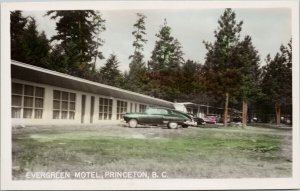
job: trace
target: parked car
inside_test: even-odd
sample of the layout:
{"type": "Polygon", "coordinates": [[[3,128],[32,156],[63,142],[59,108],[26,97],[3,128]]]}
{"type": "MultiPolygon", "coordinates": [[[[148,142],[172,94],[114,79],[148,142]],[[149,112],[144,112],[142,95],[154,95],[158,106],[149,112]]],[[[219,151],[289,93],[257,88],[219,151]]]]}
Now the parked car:
{"type": "Polygon", "coordinates": [[[210,115],[206,115],[204,119],[205,122],[209,124],[216,124],[217,122],[217,115],[211,114],[210,115]]]}
{"type": "Polygon", "coordinates": [[[199,125],[203,125],[207,123],[204,121],[205,120],[199,117],[194,117],[194,122],[195,120],[197,127],[199,125]]]}
{"type": "Polygon", "coordinates": [[[142,113],[127,113],[123,116],[124,122],[128,123],[129,127],[133,128],[137,127],[138,124],[145,125],[167,125],[169,129],[173,129],[178,128],[178,124],[185,128],[192,124],[193,124],[193,118],[191,117],[187,114],[183,112],[165,108],[159,107],[149,107],[142,113]]]}
{"type": "Polygon", "coordinates": [[[192,126],[196,126],[206,124],[204,120],[202,118],[198,117],[197,118],[194,114],[190,113],[186,113],[193,119],[193,123],[189,124],[192,126]]]}

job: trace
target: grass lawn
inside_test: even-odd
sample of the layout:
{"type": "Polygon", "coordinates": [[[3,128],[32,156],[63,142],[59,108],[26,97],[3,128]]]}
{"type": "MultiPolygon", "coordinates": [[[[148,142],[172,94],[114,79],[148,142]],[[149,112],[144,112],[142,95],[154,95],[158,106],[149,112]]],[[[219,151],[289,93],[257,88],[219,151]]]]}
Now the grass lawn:
{"type": "Polygon", "coordinates": [[[159,128],[139,128],[133,129],[125,127],[115,126],[62,127],[54,126],[46,127],[29,127],[21,129],[13,129],[13,179],[25,179],[26,172],[69,171],[67,172],[90,171],[104,172],[109,171],[121,171],[166,172],[167,178],[242,178],[265,177],[288,177],[292,176],[291,147],[291,131],[258,128],[250,127],[243,129],[236,127],[222,128],[192,128],[172,130],[159,128]]]}

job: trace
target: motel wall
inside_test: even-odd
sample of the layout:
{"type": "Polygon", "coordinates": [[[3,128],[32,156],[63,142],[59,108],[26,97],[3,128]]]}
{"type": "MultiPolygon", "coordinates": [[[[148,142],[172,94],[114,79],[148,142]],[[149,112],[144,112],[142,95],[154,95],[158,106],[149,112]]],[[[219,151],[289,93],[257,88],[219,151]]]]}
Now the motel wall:
{"type": "MultiPolygon", "coordinates": [[[[139,106],[147,107],[147,104],[134,101],[130,100],[126,100],[113,97],[109,97],[99,94],[95,94],[69,89],[43,84],[12,78],[12,83],[27,85],[31,86],[44,88],[43,110],[41,118],[35,118],[34,110],[31,117],[32,118],[24,118],[24,98],[22,98],[22,103],[20,116],[16,118],[12,112],[12,126],[21,125],[60,125],[83,124],[101,124],[120,123],[122,118],[119,114],[119,119],[117,119],[117,102],[120,101],[127,103],[127,108],[122,112],[139,112],[144,109],[139,106]],[[76,95],[75,104],[75,111],[74,119],[69,119],[69,115],[66,120],[59,117],[59,119],[53,119],[54,103],[53,95],[55,90],[73,93],[76,95]],[[104,98],[112,100],[112,113],[111,119],[99,119],[99,98],[104,98]],[[94,97],[94,103],[92,106],[92,97],[94,97]],[[85,105],[84,102],[82,99],[85,95],[85,105]]],[[[12,110],[15,106],[12,102],[12,110]]]]}

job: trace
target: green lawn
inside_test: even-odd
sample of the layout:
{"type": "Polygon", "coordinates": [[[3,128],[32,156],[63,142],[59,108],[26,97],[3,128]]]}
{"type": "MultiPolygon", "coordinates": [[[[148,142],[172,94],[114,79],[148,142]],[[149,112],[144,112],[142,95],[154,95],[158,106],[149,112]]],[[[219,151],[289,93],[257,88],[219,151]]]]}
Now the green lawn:
{"type": "Polygon", "coordinates": [[[244,130],[236,127],[228,128],[193,128],[172,130],[159,128],[139,128],[133,129],[115,126],[111,127],[107,126],[99,127],[48,127],[44,128],[32,127],[13,130],[13,175],[15,179],[24,179],[26,172],[55,171],[95,171],[99,172],[110,171],[125,171],[166,172],[169,178],[215,178],[268,177],[291,177],[291,146],[289,142],[291,135],[290,131],[249,128],[244,130]],[[290,152],[282,152],[287,150],[290,152]]]}

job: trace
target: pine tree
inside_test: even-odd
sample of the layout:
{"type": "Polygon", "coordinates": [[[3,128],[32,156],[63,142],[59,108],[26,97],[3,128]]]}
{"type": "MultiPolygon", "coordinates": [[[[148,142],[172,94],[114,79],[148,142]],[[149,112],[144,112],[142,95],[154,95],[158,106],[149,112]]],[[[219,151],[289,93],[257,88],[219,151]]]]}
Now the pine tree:
{"type": "Polygon", "coordinates": [[[59,45],[55,45],[52,47],[51,48],[47,61],[46,60],[47,68],[48,68],[52,70],[64,73],[69,73],[69,64],[67,60],[65,59],[69,58],[65,56],[63,52],[64,52],[63,48],[59,45]]]}
{"type": "Polygon", "coordinates": [[[292,57],[291,40],[287,47],[281,45],[279,54],[278,52],[272,60],[269,54],[266,60],[267,65],[263,67],[262,88],[265,94],[275,106],[275,114],[276,124],[280,124],[281,110],[281,104],[286,97],[291,99],[292,89],[292,57]]]}
{"type": "Polygon", "coordinates": [[[46,67],[45,62],[48,56],[50,48],[49,41],[46,36],[44,32],[44,31],[40,33],[37,31],[37,27],[36,22],[34,18],[30,17],[27,28],[25,30],[23,36],[23,40],[22,46],[25,52],[26,62],[26,63],[42,67],[46,67]]]}
{"type": "Polygon", "coordinates": [[[11,58],[15,60],[42,67],[47,67],[45,64],[49,53],[50,47],[49,41],[45,35],[44,31],[40,32],[37,29],[36,20],[32,17],[23,17],[21,11],[15,11],[11,13],[11,58]]]}
{"type": "Polygon", "coordinates": [[[26,62],[25,53],[22,47],[23,33],[24,35],[26,25],[28,21],[27,18],[23,17],[21,11],[12,11],[10,14],[10,21],[11,41],[11,57],[14,61],[15,60],[22,62],[26,62]]]}
{"type": "Polygon", "coordinates": [[[182,50],[182,46],[181,43],[177,40],[179,39],[174,39],[174,41],[172,43],[172,49],[171,53],[172,52],[170,56],[170,61],[169,68],[172,69],[176,69],[182,67],[185,62],[185,59],[184,61],[183,56],[184,54],[182,50]]]}
{"type": "Polygon", "coordinates": [[[242,111],[243,115],[242,120],[242,124],[243,128],[245,128],[247,121],[248,101],[254,101],[260,93],[259,83],[260,81],[260,67],[259,69],[260,60],[258,52],[253,45],[252,41],[250,36],[246,36],[243,41],[240,42],[236,47],[234,53],[234,58],[233,62],[236,68],[239,68],[239,73],[238,73],[240,81],[239,88],[236,95],[242,99],[242,111]]]}
{"type": "Polygon", "coordinates": [[[146,69],[144,60],[143,49],[144,45],[147,41],[144,37],[146,34],[145,29],[146,31],[145,22],[146,16],[142,14],[138,13],[137,14],[138,19],[134,25],[133,25],[135,29],[132,33],[133,37],[135,38],[133,43],[134,51],[133,55],[130,55],[129,59],[131,59],[131,61],[129,65],[129,73],[127,77],[128,81],[128,85],[127,89],[129,89],[137,92],[141,92],[143,87],[142,86],[144,85],[143,82],[145,75],[146,69]]]}
{"type": "Polygon", "coordinates": [[[106,29],[104,25],[105,21],[98,12],[91,10],[77,10],[73,11],[48,11],[46,15],[53,19],[57,20],[56,26],[57,34],[52,37],[50,41],[57,41],[60,45],[64,55],[69,58],[64,59],[67,60],[75,61],[67,65],[73,65],[72,70],[74,71],[70,72],[80,77],[89,78],[85,75],[91,70],[95,70],[95,65],[97,58],[102,59],[104,58],[102,54],[99,50],[99,47],[103,45],[103,40],[99,36],[100,33],[106,29]]]}
{"type": "Polygon", "coordinates": [[[96,14],[93,18],[93,24],[95,28],[95,41],[92,43],[94,46],[95,51],[94,49],[92,56],[94,56],[94,63],[90,64],[92,65],[92,69],[93,73],[95,71],[96,63],[98,58],[101,60],[105,58],[102,52],[97,49],[102,46],[103,46],[104,42],[104,40],[100,38],[100,33],[106,30],[105,24],[105,20],[102,17],[100,13],[96,12],[96,14]]]}
{"type": "Polygon", "coordinates": [[[180,83],[180,91],[183,97],[185,97],[185,100],[195,100],[198,96],[202,89],[201,86],[201,65],[198,63],[192,60],[188,60],[183,64],[181,72],[181,76],[178,76],[179,79],[180,77],[179,85],[180,83]]]}
{"type": "MultiPolygon", "coordinates": [[[[133,35],[135,39],[133,43],[133,47],[135,48],[134,52],[139,52],[143,51],[143,47],[144,45],[147,41],[144,37],[146,34],[145,29],[146,31],[145,22],[146,16],[140,13],[137,13],[137,17],[138,17],[137,21],[133,26],[135,27],[135,31],[132,32],[132,36],[133,35]]],[[[133,54],[131,57],[134,56],[133,54]]]]}
{"type": "Polygon", "coordinates": [[[181,45],[179,41],[173,37],[171,35],[171,27],[167,26],[167,22],[165,18],[164,24],[161,28],[158,34],[155,36],[159,39],[156,41],[154,50],[152,52],[151,61],[150,59],[149,65],[150,69],[156,71],[168,69],[177,69],[184,61],[183,57],[182,59],[183,54],[181,45]]]}
{"type": "Polygon", "coordinates": [[[239,41],[242,23],[244,22],[237,23],[235,14],[232,10],[228,8],[223,13],[218,21],[219,27],[214,33],[216,39],[214,43],[204,42],[207,50],[205,65],[205,79],[207,88],[214,92],[225,96],[224,119],[224,125],[227,126],[228,105],[229,101],[229,95],[233,93],[237,90],[238,86],[239,79],[237,79],[239,70],[233,65],[234,56],[233,58],[233,51],[239,41]]]}
{"type": "Polygon", "coordinates": [[[77,47],[75,43],[70,42],[65,45],[65,48],[63,47],[59,44],[57,44],[53,47],[52,48],[47,61],[47,64],[50,69],[75,76],[79,76],[80,77],[85,76],[85,70],[78,70],[79,66],[79,62],[77,62],[79,58],[79,49],[77,49],[77,47]]]}
{"type": "Polygon", "coordinates": [[[162,25],[157,35],[158,39],[155,44],[154,51],[153,49],[151,59],[148,63],[149,70],[148,73],[150,87],[147,89],[151,88],[150,95],[155,96],[172,101],[178,98],[180,94],[180,86],[178,82],[181,71],[181,67],[184,62],[182,49],[181,45],[178,40],[171,36],[171,27],[167,26],[167,22],[165,19],[163,27],[162,25]]]}
{"type": "Polygon", "coordinates": [[[115,54],[111,54],[109,58],[107,60],[105,66],[104,66],[100,69],[100,73],[102,80],[103,83],[109,85],[119,87],[121,87],[123,83],[123,77],[119,69],[118,70],[119,64],[119,62],[115,54]]]}

